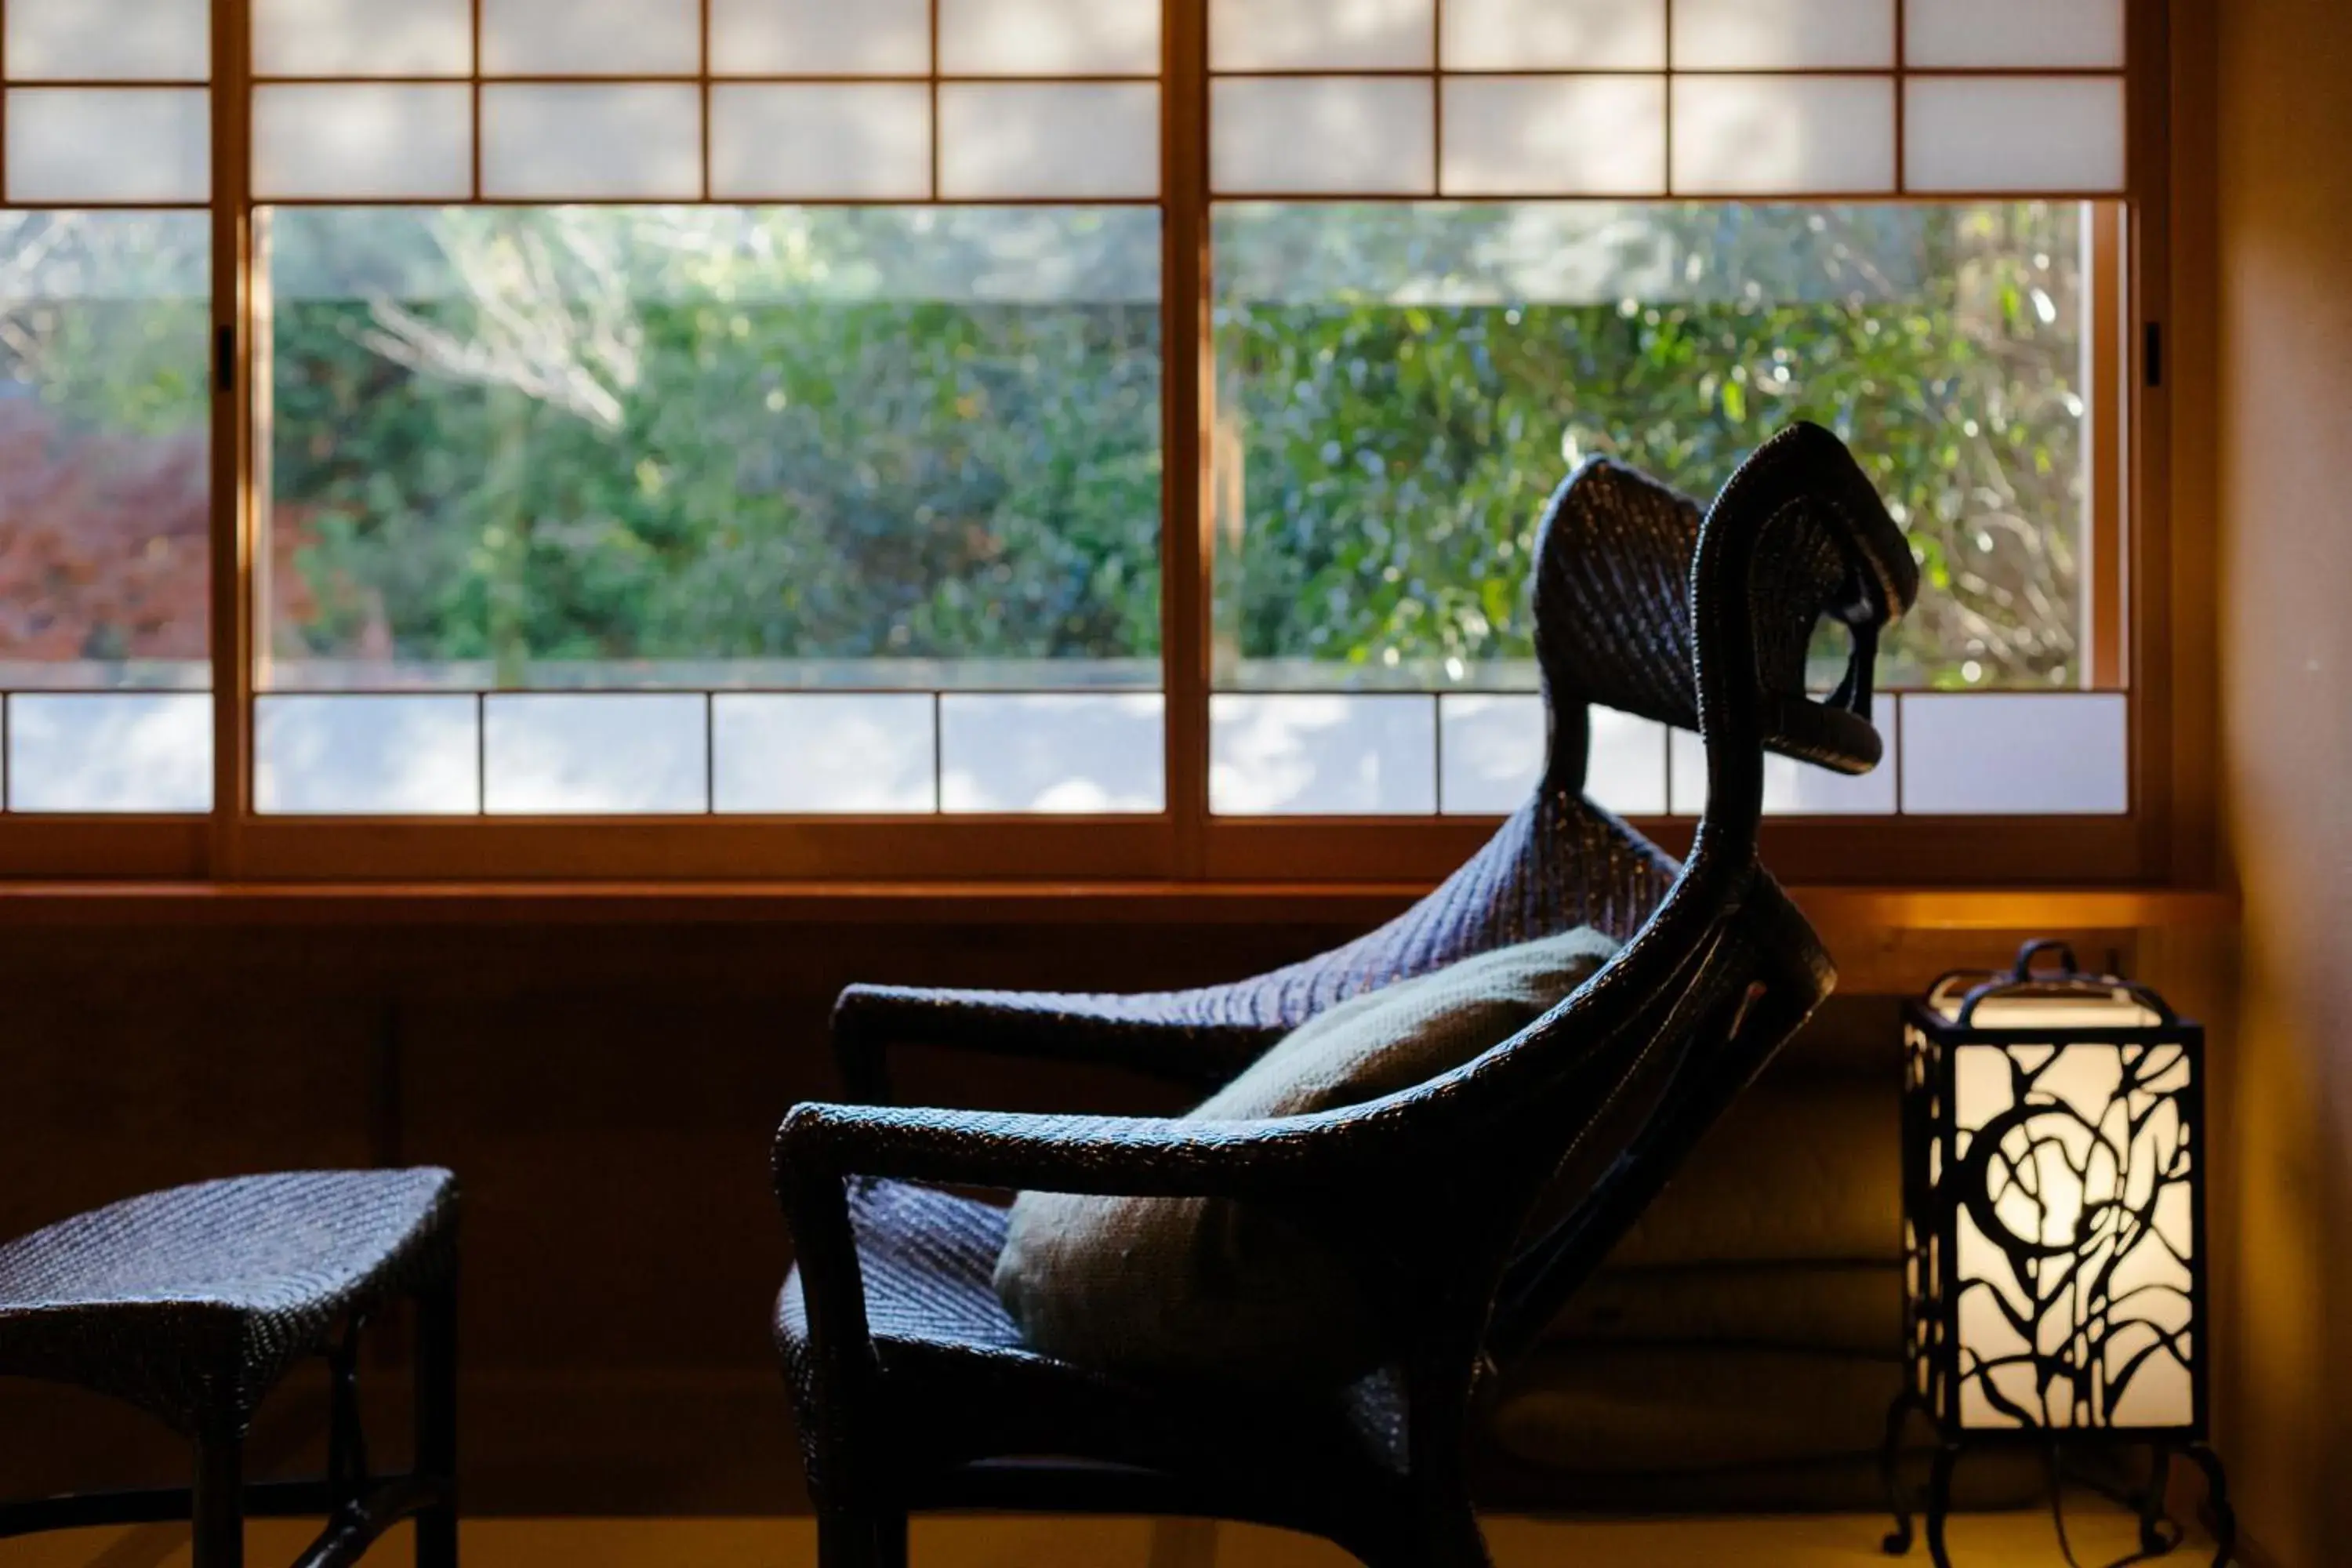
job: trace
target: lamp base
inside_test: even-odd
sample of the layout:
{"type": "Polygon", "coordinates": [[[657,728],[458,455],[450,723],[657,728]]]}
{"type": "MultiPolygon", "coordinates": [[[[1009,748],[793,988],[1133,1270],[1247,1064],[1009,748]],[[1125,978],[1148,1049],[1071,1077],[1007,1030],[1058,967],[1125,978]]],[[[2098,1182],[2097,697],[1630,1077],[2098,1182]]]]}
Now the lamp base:
{"type": "MultiPolygon", "coordinates": [[[[2134,1562],[2168,1555],[2182,1539],[2165,1510],[2172,1458],[2177,1455],[2198,1466],[2207,1483],[2207,1512],[2215,1541],[2214,1568],[2224,1568],[2234,1560],[2237,1529],[2221,1458],[2209,1445],[2201,1442],[2181,1445],[2152,1443],[2149,1479],[2136,1496],[2117,1494],[2117,1499],[2138,1512],[2140,1552],[2134,1562]]],[[[1913,1494],[1903,1483],[1900,1460],[1903,1437],[1912,1414],[1932,1418],[1932,1413],[1916,1394],[1907,1389],[1890,1405],[1881,1455],[1881,1471],[1895,1524],[1881,1544],[1887,1556],[1906,1556],[1916,1542],[1913,1494]]],[[[1922,1508],[1927,1552],[1934,1568],[1952,1568],[1946,1535],[1954,1471],[1967,1444],[1942,1437],[1933,1454],[1922,1508]]],[[[2052,1451],[2053,1491],[2060,1483],[2054,1443],[2052,1451]]]]}

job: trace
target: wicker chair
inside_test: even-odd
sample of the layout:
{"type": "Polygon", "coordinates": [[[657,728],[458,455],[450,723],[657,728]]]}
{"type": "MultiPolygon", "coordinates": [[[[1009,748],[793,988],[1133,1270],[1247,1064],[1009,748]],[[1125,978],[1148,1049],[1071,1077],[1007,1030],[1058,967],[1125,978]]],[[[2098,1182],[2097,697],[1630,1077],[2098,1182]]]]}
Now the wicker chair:
{"type": "Polygon", "coordinates": [[[0,1504],[0,1539],[50,1530],[192,1520],[194,1568],[240,1568],[246,1516],[325,1516],[326,1527],[297,1568],[342,1568],[400,1519],[415,1517],[418,1568],[456,1568],[457,1552],[455,1330],[457,1187],[446,1170],[284,1173],[213,1182],[156,1193],[89,1212],[0,1247],[0,1373],[66,1383],[122,1399],[160,1418],[194,1445],[194,1488],[79,1494],[0,1504]],[[417,1301],[416,1458],[414,1474],[371,1477],[356,1393],[356,1333],[362,1321],[404,1296],[417,1301]],[[325,1355],[331,1372],[329,1474],[323,1480],[247,1484],[242,1465],[245,1435],[257,1406],[299,1360],[325,1355]]]}
{"type": "Polygon", "coordinates": [[[1536,794],[1455,876],[1402,916],[1338,951],[1256,979],[1188,992],[1131,996],[849,989],[834,1017],[851,1104],[799,1104],[780,1129],[774,1175],[799,1250],[774,1325],[798,1412],[824,1568],[902,1563],[908,1510],[940,1509],[1201,1515],[1252,1521],[1326,1536],[1377,1568],[1488,1563],[1466,1485],[1465,1446],[1477,1396],[1537,1335],[1653,1198],[1699,1136],[1830,992],[1835,974],[1812,931],[1757,860],[1766,750],[1853,773],[1876,765],[1882,743],[1869,719],[1876,635],[1910,605],[1918,579],[1906,544],[1843,445],[1819,427],[1798,426],[1757,451],[1708,511],[1617,465],[1589,464],[1554,497],[1539,542],[1533,605],[1551,728],[1548,770],[1536,794]],[[1391,1345],[1386,1369],[1324,1395],[1234,1386],[1141,1386],[1030,1351],[991,1289],[1003,1211],[941,1186],[1226,1197],[1273,1206],[1341,1250],[1381,1313],[1391,1345]],[[1338,1000],[1489,948],[1580,925],[1604,928],[1625,943],[1603,972],[1544,1018],[1467,1067],[1370,1104],[1274,1121],[1223,1124],[891,1108],[883,1050],[897,1042],[1127,1065],[1205,1090],[1228,1079],[1283,1032],[1338,1000]],[[1710,791],[1688,863],[1682,867],[1582,795],[1591,703],[1698,730],[1706,742],[1710,791]],[[1805,696],[1806,648],[1825,616],[1852,630],[1845,682],[1826,702],[1805,696]]]}

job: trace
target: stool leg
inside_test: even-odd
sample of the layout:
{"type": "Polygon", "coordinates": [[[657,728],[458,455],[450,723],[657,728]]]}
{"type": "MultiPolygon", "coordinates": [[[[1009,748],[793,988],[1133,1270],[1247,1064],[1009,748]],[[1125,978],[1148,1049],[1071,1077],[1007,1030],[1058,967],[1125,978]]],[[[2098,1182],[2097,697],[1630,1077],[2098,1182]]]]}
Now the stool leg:
{"type": "Polygon", "coordinates": [[[418,1302],[415,1393],[416,1426],[415,1470],[422,1476],[441,1480],[448,1489],[444,1501],[421,1512],[415,1520],[416,1568],[457,1568],[458,1512],[457,1489],[457,1291],[454,1279],[426,1293],[418,1302]]]}
{"type": "Polygon", "coordinates": [[[244,1542],[242,1437],[215,1436],[199,1439],[195,1446],[192,1515],[193,1568],[243,1568],[244,1542]]]}

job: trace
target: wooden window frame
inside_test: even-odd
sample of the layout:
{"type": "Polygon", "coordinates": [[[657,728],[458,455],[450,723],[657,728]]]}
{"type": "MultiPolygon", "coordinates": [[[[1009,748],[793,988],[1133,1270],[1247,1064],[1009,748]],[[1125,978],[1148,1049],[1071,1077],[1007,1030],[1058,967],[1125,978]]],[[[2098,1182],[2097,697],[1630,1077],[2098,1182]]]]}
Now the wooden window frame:
{"type": "MultiPolygon", "coordinates": [[[[215,385],[212,441],[215,807],[208,816],[0,816],[0,877],[235,881],[919,881],[1423,884],[1445,875],[1492,832],[1492,817],[1218,818],[1209,811],[1213,437],[1207,0],[1166,0],[1160,81],[1164,449],[1161,548],[1167,807],[1157,815],[1078,818],[1033,816],[331,819],[262,816],[254,809],[251,757],[264,460],[256,419],[268,374],[267,306],[251,287],[257,207],[251,189],[250,0],[216,0],[214,14],[214,325],[226,340],[230,384],[215,385]]],[[[2170,385],[2151,383],[2149,357],[2172,310],[2168,16],[2161,2],[2128,5],[2128,192],[2095,207],[2092,459],[2090,685],[2128,693],[2130,814],[2106,817],[1778,818],[1766,826],[1765,855],[1785,879],[1811,884],[1996,886],[2185,884],[2201,879],[2210,826],[2184,820],[2180,804],[2210,800],[2210,657],[2174,637],[2176,582],[2205,595],[2172,525],[2170,385]]],[[[1670,851],[1687,846],[1689,820],[1638,818],[1635,825],[1670,851]]]]}

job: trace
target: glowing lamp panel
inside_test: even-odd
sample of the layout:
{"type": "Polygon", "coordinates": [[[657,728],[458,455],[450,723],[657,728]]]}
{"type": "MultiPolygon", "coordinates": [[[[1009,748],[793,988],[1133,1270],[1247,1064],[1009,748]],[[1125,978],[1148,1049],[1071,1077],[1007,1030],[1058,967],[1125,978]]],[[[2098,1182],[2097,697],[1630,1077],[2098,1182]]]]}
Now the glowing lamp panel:
{"type": "Polygon", "coordinates": [[[1934,1176],[1957,1184],[1954,1275],[1960,1422],[1969,1429],[2144,1429],[2189,1426],[2195,1417],[2193,1131],[2189,1109],[2192,1061],[2181,1043],[1996,1045],[1970,1042],[1951,1047],[1955,1166],[1934,1176]]]}

